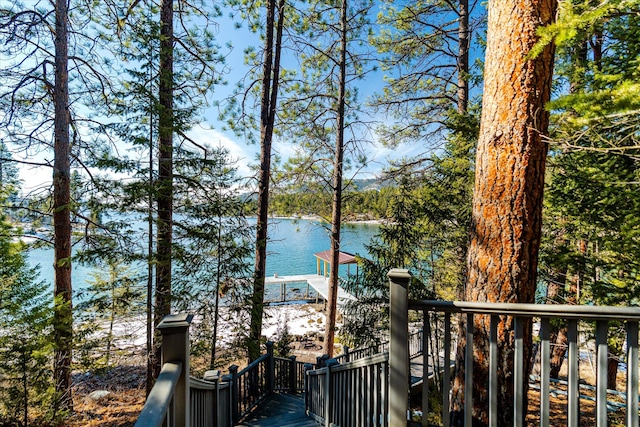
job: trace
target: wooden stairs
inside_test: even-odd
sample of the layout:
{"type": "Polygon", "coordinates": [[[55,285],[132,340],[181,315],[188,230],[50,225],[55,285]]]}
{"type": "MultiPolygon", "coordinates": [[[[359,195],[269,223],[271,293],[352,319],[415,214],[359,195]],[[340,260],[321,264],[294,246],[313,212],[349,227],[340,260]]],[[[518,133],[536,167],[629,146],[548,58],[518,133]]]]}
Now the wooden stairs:
{"type": "Polygon", "coordinates": [[[317,427],[320,425],[305,414],[305,405],[303,395],[300,394],[296,395],[281,393],[283,394],[274,394],[253,414],[245,421],[237,425],[240,427],[317,427]]]}

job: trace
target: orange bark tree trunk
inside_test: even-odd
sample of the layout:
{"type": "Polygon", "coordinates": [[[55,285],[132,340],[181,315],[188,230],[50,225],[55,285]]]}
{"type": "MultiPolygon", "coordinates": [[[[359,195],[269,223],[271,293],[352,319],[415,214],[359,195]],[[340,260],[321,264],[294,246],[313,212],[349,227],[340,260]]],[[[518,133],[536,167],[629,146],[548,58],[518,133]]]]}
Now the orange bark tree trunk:
{"type": "Polygon", "coordinates": [[[260,131],[261,150],[260,159],[260,168],[258,178],[258,204],[256,232],[256,248],[251,305],[251,316],[249,337],[247,341],[247,351],[249,363],[260,356],[260,341],[262,334],[262,321],[264,310],[264,302],[268,233],[268,216],[271,169],[272,144],[279,85],[280,63],[284,22],[284,12],[285,4],[284,0],[268,0],[266,4],[266,32],[264,42],[261,100],[260,131]]]}
{"type": "Polygon", "coordinates": [[[71,228],[70,211],[71,201],[70,136],[69,129],[70,125],[68,71],[68,3],[60,0],[55,2],[55,75],[54,98],[55,117],[54,132],[53,207],[54,241],[54,340],[55,347],[54,364],[54,378],[58,409],[72,409],[71,384],[71,372],[73,337],[72,292],[71,263],[72,250],[71,245],[71,228]]]}
{"type": "MultiPolygon", "coordinates": [[[[555,14],[556,0],[496,0],[489,2],[489,15],[482,118],[478,145],[470,244],[467,263],[468,273],[465,294],[466,301],[495,302],[534,302],[537,274],[537,261],[541,229],[542,197],[547,146],[543,138],[547,130],[549,118],[544,106],[549,101],[553,63],[553,46],[548,46],[534,58],[528,57],[537,40],[537,26],[551,23],[555,14]]],[[[474,352],[473,423],[480,426],[488,424],[488,364],[489,318],[475,316],[474,352]]],[[[513,375],[513,318],[501,318],[499,326],[498,402],[505,402],[498,412],[498,425],[505,426],[513,425],[514,416],[512,404],[514,394],[513,375]]],[[[457,367],[452,400],[452,417],[456,426],[461,420],[464,406],[469,404],[464,393],[463,357],[458,356],[456,363],[457,367]]],[[[525,335],[525,346],[530,352],[531,334],[529,326],[525,335]]],[[[463,355],[466,342],[460,341],[457,355],[463,355]]]]}
{"type": "Polygon", "coordinates": [[[347,0],[342,0],[341,7],[341,39],[339,87],[337,111],[337,131],[333,170],[332,228],[331,233],[331,250],[330,254],[331,266],[328,297],[327,320],[323,352],[330,357],[333,357],[337,312],[337,303],[339,288],[340,233],[342,217],[342,197],[344,149],[345,113],[347,49],[347,0]]]}
{"type": "MultiPolygon", "coordinates": [[[[173,67],[174,61],[173,0],[163,0],[161,4],[160,17],[160,28],[159,77],[158,90],[159,108],[158,115],[159,119],[158,134],[159,138],[158,157],[158,174],[156,186],[157,220],[157,228],[156,279],[154,325],[158,326],[164,316],[170,314],[172,297],[173,217],[173,136],[175,123],[174,116],[174,72],[173,67]]],[[[159,375],[161,368],[161,335],[156,332],[155,345],[155,355],[153,361],[155,378],[159,375]]]]}

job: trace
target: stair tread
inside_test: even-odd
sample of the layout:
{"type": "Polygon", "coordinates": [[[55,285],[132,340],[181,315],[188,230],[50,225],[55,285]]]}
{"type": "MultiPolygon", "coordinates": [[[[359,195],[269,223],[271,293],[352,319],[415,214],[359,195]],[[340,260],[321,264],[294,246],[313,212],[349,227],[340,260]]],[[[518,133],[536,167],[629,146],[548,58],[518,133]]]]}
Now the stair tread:
{"type": "Polygon", "coordinates": [[[265,427],[269,426],[290,427],[315,427],[319,424],[314,420],[305,415],[304,399],[300,395],[282,394],[274,394],[263,404],[259,410],[248,419],[237,427],[265,427]]]}

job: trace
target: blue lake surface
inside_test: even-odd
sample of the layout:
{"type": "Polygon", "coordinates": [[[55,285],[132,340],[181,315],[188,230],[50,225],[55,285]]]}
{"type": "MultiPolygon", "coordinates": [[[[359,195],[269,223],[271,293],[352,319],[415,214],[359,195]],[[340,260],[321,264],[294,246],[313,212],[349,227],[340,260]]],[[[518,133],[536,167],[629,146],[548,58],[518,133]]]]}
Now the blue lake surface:
{"type": "MultiPolygon", "coordinates": [[[[272,276],[276,273],[280,276],[310,274],[315,274],[317,269],[317,263],[313,254],[319,252],[330,249],[330,224],[304,219],[279,219],[270,219],[269,228],[269,238],[266,271],[267,276],[272,276]]],[[[365,247],[378,232],[379,228],[378,224],[347,223],[342,226],[341,250],[366,257],[368,253],[365,247]]],[[[40,278],[49,284],[53,289],[53,248],[39,248],[29,251],[29,258],[30,265],[40,265],[40,278]]],[[[92,272],[97,272],[94,268],[74,263],[72,270],[73,289],[78,290],[85,288],[92,272]]],[[[341,266],[341,275],[346,272],[346,266],[341,266]]]]}

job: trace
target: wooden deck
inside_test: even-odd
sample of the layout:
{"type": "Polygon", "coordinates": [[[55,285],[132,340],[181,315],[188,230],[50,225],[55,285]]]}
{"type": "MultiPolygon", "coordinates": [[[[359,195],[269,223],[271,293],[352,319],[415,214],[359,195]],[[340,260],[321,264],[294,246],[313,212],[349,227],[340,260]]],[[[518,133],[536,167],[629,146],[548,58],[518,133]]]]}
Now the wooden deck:
{"type": "Polygon", "coordinates": [[[316,427],[320,425],[313,420],[305,415],[305,407],[303,395],[279,394],[273,394],[265,404],[261,405],[260,409],[247,420],[237,426],[244,427],[316,427]]]}
{"type": "MultiPolygon", "coordinates": [[[[283,286],[282,294],[286,294],[285,285],[295,283],[306,283],[308,287],[314,288],[317,296],[321,296],[324,300],[328,300],[329,286],[327,277],[315,274],[309,274],[307,275],[279,276],[275,277],[271,276],[265,278],[265,285],[272,284],[279,284],[283,286]]],[[[347,301],[356,299],[355,297],[339,286],[338,289],[338,304],[342,304],[347,301]]]]}

